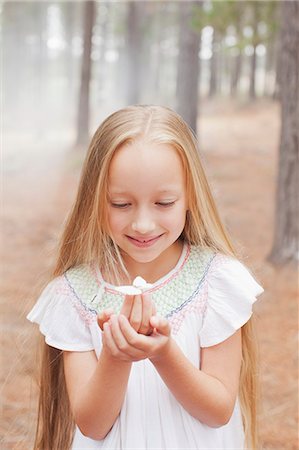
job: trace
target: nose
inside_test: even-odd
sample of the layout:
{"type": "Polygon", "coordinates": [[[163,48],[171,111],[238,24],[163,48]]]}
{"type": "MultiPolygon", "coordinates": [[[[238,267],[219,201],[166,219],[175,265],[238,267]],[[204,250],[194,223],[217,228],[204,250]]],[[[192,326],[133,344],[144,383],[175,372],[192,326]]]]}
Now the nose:
{"type": "Polygon", "coordinates": [[[155,230],[155,222],[152,216],[147,212],[143,210],[142,210],[135,216],[131,226],[132,226],[132,230],[136,232],[137,233],[143,234],[147,234],[155,230]]]}

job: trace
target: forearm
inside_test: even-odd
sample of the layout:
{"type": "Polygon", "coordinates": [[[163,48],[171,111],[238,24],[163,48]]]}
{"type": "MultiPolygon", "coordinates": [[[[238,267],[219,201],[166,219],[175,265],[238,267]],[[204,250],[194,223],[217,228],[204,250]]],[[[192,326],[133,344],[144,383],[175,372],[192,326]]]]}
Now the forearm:
{"type": "Polygon", "coordinates": [[[163,357],[151,359],[152,362],[169,389],[183,407],[187,411],[194,417],[200,421],[212,427],[216,427],[224,425],[229,419],[232,413],[235,401],[222,382],[216,378],[205,373],[196,367],[187,359],[174,340],[172,340],[167,352],[163,357]]]}
{"type": "Polygon", "coordinates": [[[131,367],[131,363],[113,358],[103,349],[94,372],[92,376],[77,397],[74,409],[75,420],[82,433],[91,438],[99,440],[104,438],[113,425],[121,409],[125,395],[131,367]]]}

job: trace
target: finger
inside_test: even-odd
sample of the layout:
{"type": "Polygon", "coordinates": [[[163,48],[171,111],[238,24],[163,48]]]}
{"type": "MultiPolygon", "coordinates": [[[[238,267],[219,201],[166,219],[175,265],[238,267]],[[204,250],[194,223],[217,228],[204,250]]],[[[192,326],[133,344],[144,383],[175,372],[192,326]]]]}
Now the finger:
{"type": "Polygon", "coordinates": [[[142,334],[150,334],[153,330],[153,329],[150,325],[150,318],[152,315],[152,303],[150,294],[144,294],[141,296],[142,302],[142,320],[138,332],[142,334]]]}
{"type": "Polygon", "coordinates": [[[121,331],[130,346],[131,345],[134,349],[142,351],[143,352],[147,349],[148,343],[147,345],[147,341],[149,338],[143,335],[138,333],[131,325],[126,317],[122,315],[121,314],[118,318],[121,331]]]}
{"type": "Polygon", "coordinates": [[[170,325],[167,319],[165,318],[160,317],[156,315],[150,318],[150,323],[152,327],[156,329],[157,333],[158,333],[165,336],[169,336],[171,330],[170,325]]]}
{"type": "Polygon", "coordinates": [[[133,305],[135,296],[131,295],[127,295],[126,294],[125,299],[122,305],[122,307],[120,313],[124,315],[128,318],[130,317],[131,312],[133,305]]]}
{"type": "Polygon", "coordinates": [[[129,345],[124,336],[120,328],[118,318],[116,315],[112,315],[110,319],[110,330],[115,344],[120,351],[124,351],[128,350],[129,345]]]}
{"type": "Polygon", "coordinates": [[[107,322],[106,321],[103,325],[103,344],[108,350],[111,354],[112,356],[117,357],[118,357],[119,353],[119,351],[114,341],[111,331],[111,327],[109,323],[107,322]]]}
{"type": "Polygon", "coordinates": [[[114,312],[112,308],[109,308],[102,311],[98,314],[97,320],[98,324],[102,331],[103,331],[103,324],[107,321],[108,321],[110,317],[113,313],[114,312]]]}
{"type": "MultiPolygon", "coordinates": [[[[110,320],[110,329],[113,340],[118,350],[121,354],[129,357],[133,360],[138,360],[144,358],[144,353],[140,350],[129,343],[124,335],[120,326],[119,316],[113,315],[110,320]]],[[[136,334],[135,330],[131,326],[128,321],[128,319],[124,316],[120,316],[125,319],[128,325],[132,332],[136,334]]]]}
{"type": "Polygon", "coordinates": [[[129,318],[129,321],[134,330],[138,331],[141,325],[142,319],[142,302],[141,295],[136,295],[134,299],[133,305],[131,311],[129,318]]]}

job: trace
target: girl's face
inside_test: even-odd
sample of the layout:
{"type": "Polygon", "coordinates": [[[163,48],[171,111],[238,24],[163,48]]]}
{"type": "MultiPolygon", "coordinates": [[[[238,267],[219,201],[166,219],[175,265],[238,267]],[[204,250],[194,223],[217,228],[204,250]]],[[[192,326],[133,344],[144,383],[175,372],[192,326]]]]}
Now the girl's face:
{"type": "MultiPolygon", "coordinates": [[[[111,236],[119,247],[128,270],[132,267],[138,270],[138,263],[143,265],[159,264],[166,267],[165,261],[175,264],[181,251],[181,244],[177,241],[183,230],[185,223],[187,205],[186,201],[185,184],[182,162],[176,150],[171,145],[151,143],[144,140],[138,140],[124,146],[117,150],[110,164],[108,180],[108,193],[109,197],[108,216],[111,236]]],[[[140,270],[140,274],[146,271],[140,270]]]]}

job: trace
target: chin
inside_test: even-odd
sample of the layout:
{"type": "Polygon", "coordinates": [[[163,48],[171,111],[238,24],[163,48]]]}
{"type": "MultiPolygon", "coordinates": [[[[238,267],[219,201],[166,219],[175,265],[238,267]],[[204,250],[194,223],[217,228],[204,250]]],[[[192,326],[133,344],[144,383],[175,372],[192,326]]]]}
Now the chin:
{"type": "Polygon", "coordinates": [[[143,250],[139,252],[125,251],[125,255],[133,260],[138,263],[149,263],[153,261],[159,257],[163,252],[163,250],[161,251],[153,251],[151,252],[143,250]],[[144,252],[143,254],[141,253],[144,252]]]}
{"type": "Polygon", "coordinates": [[[136,262],[142,264],[150,263],[156,259],[160,255],[152,255],[154,256],[147,255],[141,256],[143,255],[133,255],[127,254],[128,256],[136,262]]]}

